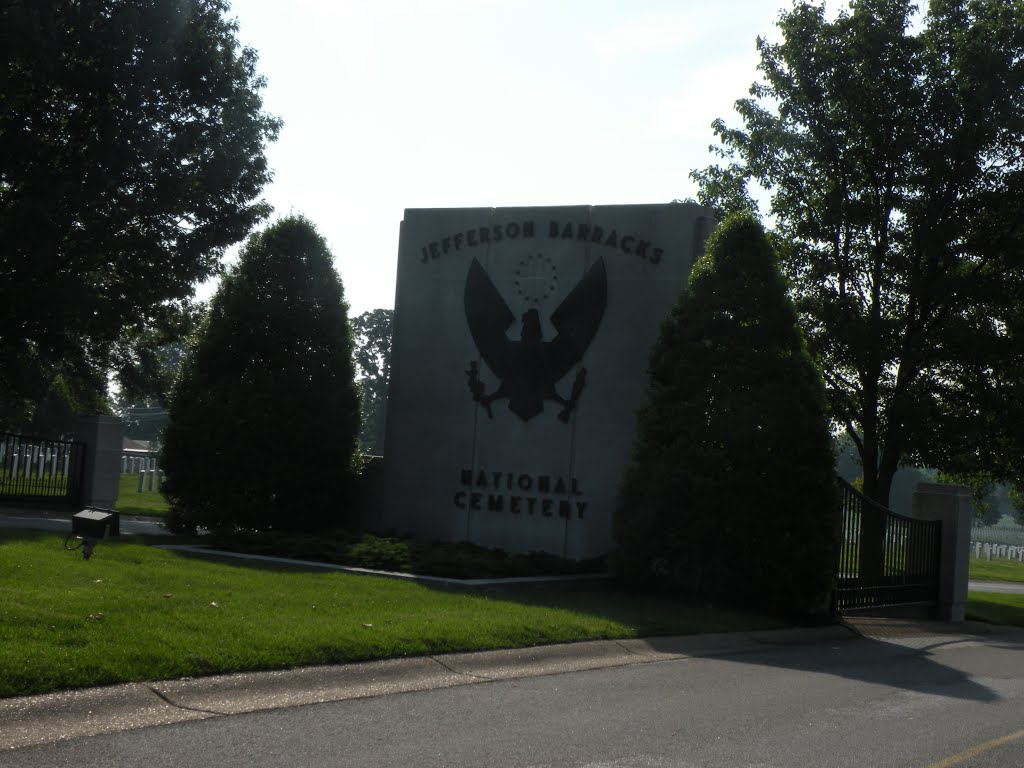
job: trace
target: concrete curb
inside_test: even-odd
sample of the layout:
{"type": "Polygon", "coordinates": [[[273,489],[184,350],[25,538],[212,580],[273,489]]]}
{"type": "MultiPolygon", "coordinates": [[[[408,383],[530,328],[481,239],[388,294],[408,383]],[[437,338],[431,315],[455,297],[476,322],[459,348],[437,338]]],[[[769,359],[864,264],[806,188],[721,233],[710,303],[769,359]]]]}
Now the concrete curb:
{"type": "Polygon", "coordinates": [[[858,635],[841,625],[814,628],[600,641],[399,659],[288,670],[245,673],[107,687],[38,696],[0,699],[0,749],[18,748],[140,728],[273,709],[449,687],[664,661],[748,653],[770,648],[854,640],[858,635]]]}
{"type": "Polygon", "coordinates": [[[158,725],[163,725],[197,719],[208,716],[176,707],[164,701],[143,683],[121,685],[29,697],[0,699],[0,749],[10,749],[158,725]]]}

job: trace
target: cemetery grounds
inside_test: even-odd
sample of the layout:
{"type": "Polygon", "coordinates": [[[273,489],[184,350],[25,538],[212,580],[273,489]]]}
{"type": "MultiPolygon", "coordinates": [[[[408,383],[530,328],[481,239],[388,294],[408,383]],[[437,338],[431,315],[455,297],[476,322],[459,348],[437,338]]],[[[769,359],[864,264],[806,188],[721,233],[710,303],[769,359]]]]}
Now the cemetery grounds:
{"type": "MultiPolygon", "coordinates": [[[[133,537],[101,542],[91,561],[63,549],[63,536],[36,531],[0,531],[0,698],[114,683],[364,660],[575,641],[780,627],[782,623],[766,616],[669,596],[625,594],[608,585],[583,588],[478,592],[437,589],[406,582],[311,569],[193,556],[151,546],[174,539],[133,537]]],[[[974,529],[972,540],[991,546],[978,558],[972,545],[971,579],[1024,582],[1024,563],[1014,546],[1024,547],[1024,530],[1014,524],[974,529]]],[[[978,591],[971,592],[967,618],[1024,626],[1024,596],[978,591]]],[[[126,514],[163,515],[168,507],[157,489],[138,491],[138,475],[122,475],[118,509],[126,514]]]]}
{"type": "Polygon", "coordinates": [[[435,588],[405,581],[260,562],[203,557],[157,548],[172,537],[125,537],[100,542],[90,561],[64,549],[62,533],[0,529],[0,698],[108,684],[235,672],[590,640],[778,628],[784,623],[760,614],[670,596],[627,594],[607,584],[584,587],[477,591],[435,588]]]}
{"type": "MultiPolygon", "coordinates": [[[[1024,583],[1024,528],[1005,515],[996,525],[971,528],[970,578],[975,581],[998,581],[1024,583]]],[[[987,592],[977,588],[969,594],[968,617],[996,623],[1024,626],[1024,595],[987,592]]]]}

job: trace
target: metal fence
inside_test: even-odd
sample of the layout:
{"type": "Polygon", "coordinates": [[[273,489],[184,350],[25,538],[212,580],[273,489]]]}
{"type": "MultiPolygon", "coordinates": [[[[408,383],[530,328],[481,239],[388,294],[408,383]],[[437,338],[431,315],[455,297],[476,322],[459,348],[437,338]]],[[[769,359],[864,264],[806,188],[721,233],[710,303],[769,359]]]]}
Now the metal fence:
{"type": "Polygon", "coordinates": [[[53,440],[9,433],[0,433],[0,499],[26,501],[59,500],[74,504],[80,501],[84,468],[85,444],[69,440],[53,440]]]}
{"type": "Polygon", "coordinates": [[[897,514],[873,501],[840,479],[843,494],[841,512],[843,538],[837,570],[836,607],[839,613],[913,604],[935,604],[937,600],[940,568],[941,522],[920,520],[897,514]]]}

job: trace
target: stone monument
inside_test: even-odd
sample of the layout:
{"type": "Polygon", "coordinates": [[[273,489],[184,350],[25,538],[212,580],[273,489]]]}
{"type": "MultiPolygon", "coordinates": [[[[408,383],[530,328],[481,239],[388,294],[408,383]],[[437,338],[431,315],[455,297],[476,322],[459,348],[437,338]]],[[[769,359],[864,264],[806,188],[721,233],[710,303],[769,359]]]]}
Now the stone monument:
{"type": "Polygon", "coordinates": [[[693,204],[534,208],[406,210],[401,229],[384,463],[384,500],[377,526],[430,539],[471,542],[515,552],[544,551],[575,559],[599,556],[613,549],[612,518],[618,487],[631,450],[636,410],[646,394],[648,353],[715,221],[710,211],[693,204]]]}

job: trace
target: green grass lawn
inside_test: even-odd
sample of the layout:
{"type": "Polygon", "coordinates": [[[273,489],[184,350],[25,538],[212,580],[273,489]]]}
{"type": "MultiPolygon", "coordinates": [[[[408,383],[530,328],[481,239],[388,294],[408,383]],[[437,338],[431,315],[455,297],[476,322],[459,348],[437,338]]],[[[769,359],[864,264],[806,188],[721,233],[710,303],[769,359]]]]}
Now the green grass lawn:
{"type": "Polygon", "coordinates": [[[120,479],[119,493],[116,508],[124,514],[158,516],[165,516],[168,511],[168,504],[158,490],[138,492],[138,475],[121,474],[120,479]]]}
{"type": "MultiPolygon", "coordinates": [[[[1018,594],[987,593],[980,591],[972,591],[969,596],[967,608],[967,618],[999,624],[1024,626],[1024,595],[1018,594]]],[[[1024,563],[1003,558],[988,560],[984,558],[976,559],[972,553],[969,573],[970,579],[1016,582],[1024,582],[1024,563]]]]}
{"type": "Polygon", "coordinates": [[[153,548],[133,539],[100,542],[91,561],[63,549],[63,538],[48,532],[0,531],[0,697],[130,681],[163,679],[206,674],[586,640],[778,627],[783,625],[774,619],[691,601],[624,593],[608,588],[479,593],[443,591],[394,580],[199,558],[153,548]]]}
{"type": "Polygon", "coordinates": [[[988,560],[974,558],[972,554],[970,562],[969,576],[971,579],[1019,582],[1024,582],[1024,564],[1016,560],[1009,560],[1004,558],[988,560]]]}
{"type": "Polygon", "coordinates": [[[1024,594],[985,593],[972,591],[969,596],[966,612],[968,619],[983,621],[991,623],[1024,627],[1024,594]]]}

